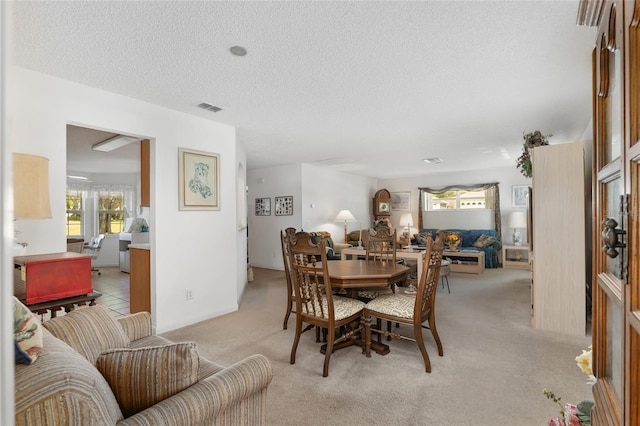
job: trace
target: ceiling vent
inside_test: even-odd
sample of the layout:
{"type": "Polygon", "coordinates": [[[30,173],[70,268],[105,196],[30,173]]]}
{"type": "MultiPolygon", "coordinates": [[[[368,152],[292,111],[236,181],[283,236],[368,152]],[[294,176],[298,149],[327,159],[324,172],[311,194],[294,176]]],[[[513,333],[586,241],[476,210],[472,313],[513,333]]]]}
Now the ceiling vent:
{"type": "Polygon", "coordinates": [[[199,108],[207,110],[214,112],[218,112],[222,110],[222,108],[206,103],[203,102],[198,105],[199,108]]]}
{"type": "Polygon", "coordinates": [[[443,161],[441,158],[437,157],[432,157],[434,158],[429,158],[423,159],[424,162],[430,164],[439,164],[443,162],[443,161]]]}

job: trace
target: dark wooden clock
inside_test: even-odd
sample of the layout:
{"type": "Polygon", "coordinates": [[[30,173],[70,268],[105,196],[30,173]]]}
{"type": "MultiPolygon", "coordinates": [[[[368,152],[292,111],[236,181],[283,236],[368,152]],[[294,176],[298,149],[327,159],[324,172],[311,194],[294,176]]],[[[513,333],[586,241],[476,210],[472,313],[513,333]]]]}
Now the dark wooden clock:
{"type": "Polygon", "coordinates": [[[382,217],[391,216],[391,196],[389,191],[385,189],[380,189],[382,190],[377,191],[373,199],[373,214],[375,218],[382,217]]]}

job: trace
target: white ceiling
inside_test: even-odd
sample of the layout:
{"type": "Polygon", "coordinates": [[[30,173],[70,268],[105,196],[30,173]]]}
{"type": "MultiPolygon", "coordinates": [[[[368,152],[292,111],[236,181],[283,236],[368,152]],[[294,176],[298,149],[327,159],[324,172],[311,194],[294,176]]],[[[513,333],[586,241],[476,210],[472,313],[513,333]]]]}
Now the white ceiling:
{"type": "Polygon", "coordinates": [[[521,150],[523,133],[535,130],[553,134],[551,144],[581,139],[591,119],[591,52],[595,39],[595,28],[575,26],[578,1],[274,2],[196,2],[192,1],[132,2],[13,2],[14,58],[17,65],[237,127],[237,139],[247,148],[249,168],[307,162],[365,176],[392,177],[513,165],[521,150]],[[245,57],[232,56],[228,49],[237,44],[249,50],[245,57]],[[196,107],[203,101],[224,109],[216,114],[196,107]],[[426,165],[422,158],[442,157],[442,165],[426,165]]]}

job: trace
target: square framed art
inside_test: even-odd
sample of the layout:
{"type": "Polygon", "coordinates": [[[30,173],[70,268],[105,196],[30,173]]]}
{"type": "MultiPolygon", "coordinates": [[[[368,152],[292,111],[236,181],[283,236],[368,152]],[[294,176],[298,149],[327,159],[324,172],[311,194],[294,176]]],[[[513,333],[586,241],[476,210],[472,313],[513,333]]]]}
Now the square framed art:
{"type": "Polygon", "coordinates": [[[278,216],[293,215],[293,196],[275,196],[275,215],[278,216]]]}
{"type": "Polygon", "coordinates": [[[256,198],[255,201],[255,215],[258,216],[270,216],[271,214],[271,199],[269,198],[256,198]]]}
{"type": "Polygon", "coordinates": [[[183,148],[179,148],[179,210],[220,210],[220,199],[219,195],[220,181],[220,161],[219,154],[193,150],[183,148]]]}

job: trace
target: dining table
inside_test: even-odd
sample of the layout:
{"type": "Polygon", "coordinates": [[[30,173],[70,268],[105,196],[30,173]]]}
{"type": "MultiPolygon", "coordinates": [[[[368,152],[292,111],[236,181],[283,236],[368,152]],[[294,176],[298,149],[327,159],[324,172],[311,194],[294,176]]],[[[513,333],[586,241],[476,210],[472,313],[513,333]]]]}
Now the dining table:
{"type": "MultiPolygon", "coordinates": [[[[365,289],[389,287],[405,280],[407,275],[412,268],[392,262],[357,260],[333,260],[327,262],[328,271],[332,288],[346,291],[349,297],[357,298],[357,294],[359,290],[365,289]]],[[[376,342],[372,342],[371,348],[379,354],[385,355],[390,352],[388,345],[376,342]]],[[[334,347],[335,350],[355,344],[364,347],[364,342],[362,338],[357,339],[352,339],[342,342],[334,347]]],[[[324,344],[321,352],[325,350],[324,344]]]]}

